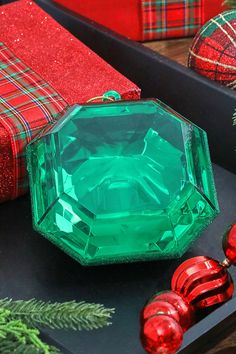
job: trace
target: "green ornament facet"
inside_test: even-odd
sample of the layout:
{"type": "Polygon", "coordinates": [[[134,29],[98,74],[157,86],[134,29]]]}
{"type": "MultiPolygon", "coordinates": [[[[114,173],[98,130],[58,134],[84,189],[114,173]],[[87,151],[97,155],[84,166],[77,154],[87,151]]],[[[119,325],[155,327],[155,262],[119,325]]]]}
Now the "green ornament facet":
{"type": "Polygon", "coordinates": [[[218,213],[218,207],[206,134],[203,130],[188,121],[156,99],[130,102],[124,101],[105,104],[76,105],[69,109],[65,115],[39,136],[28,146],[27,155],[32,200],[33,220],[35,229],[82,264],[89,265],[180,257],[218,213]]]}

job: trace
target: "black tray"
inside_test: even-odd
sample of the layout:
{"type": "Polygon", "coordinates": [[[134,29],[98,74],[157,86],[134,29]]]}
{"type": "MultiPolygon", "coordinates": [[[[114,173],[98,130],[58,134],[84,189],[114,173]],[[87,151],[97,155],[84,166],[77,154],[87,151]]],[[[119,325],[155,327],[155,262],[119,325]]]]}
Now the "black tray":
{"type": "MultiPolygon", "coordinates": [[[[232,114],[236,105],[236,94],[202,78],[187,69],[135,43],[129,41],[104,28],[42,0],[36,2],[83,41],[142,88],[144,97],[158,97],[184,115],[204,128],[208,132],[212,154],[218,165],[214,165],[214,170],[221,212],[217,219],[208,228],[185,256],[178,260],[85,268],[81,266],[32,230],[30,201],[28,196],[0,205],[0,293],[0,297],[27,298],[35,297],[46,300],[61,301],[73,299],[100,302],[107,306],[116,308],[112,326],[98,331],[77,333],[69,331],[45,331],[47,341],[54,340],[64,347],[62,353],[85,354],[144,354],[139,341],[139,313],[146,300],[156,291],[169,288],[171,276],[176,267],[184,260],[195,255],[208,255],[218,259],[225,258],[221,249],[221,237],[227,226],[235,219],[236,201],[236,175],[222,168],[220,164],[236,172],[235,154],[233,144],[232,114]]],[[[195,354],[205,353],[205,343],[215,341],[221,332],[225,333],[230,328],[236,327],[236,296],[231,301],[216,310],[190,329],[187,333],[180,353],[195,354]]],[[[231,273],[236,282],[236,270],[232,269],[231,273]]]]}

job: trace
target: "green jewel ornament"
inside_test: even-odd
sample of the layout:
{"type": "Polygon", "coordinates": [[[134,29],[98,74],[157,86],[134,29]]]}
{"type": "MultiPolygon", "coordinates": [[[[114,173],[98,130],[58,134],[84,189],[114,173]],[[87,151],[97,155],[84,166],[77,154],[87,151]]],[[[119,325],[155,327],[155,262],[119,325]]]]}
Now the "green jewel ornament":
{"type": "Polygon", "coordinates": [[[63,117],[36,138],[27,148],[27,156],[32,200],[33,220],[35,229],[83,265],[92,265],[173,258],[181,256],[218,213],[218,207],[206,135],[204,131],[181,116],[158,100],[124,101],[98,104],[76,105],[70,108],[63,117]]]}

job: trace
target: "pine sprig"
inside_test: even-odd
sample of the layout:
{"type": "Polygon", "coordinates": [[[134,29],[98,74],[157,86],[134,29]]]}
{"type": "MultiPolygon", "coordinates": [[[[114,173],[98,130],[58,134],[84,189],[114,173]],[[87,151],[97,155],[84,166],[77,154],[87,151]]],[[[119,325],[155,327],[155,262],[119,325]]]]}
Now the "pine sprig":
{"type": "Polygon", "coordinates": [[[11,313],[9,315],[11,320],[22,320],[26,325],[34,327],[47,327],[53,329],[64,329],[83,330],[81,329],[89,330],[101,328],[110,325],[111,316],[114,312],[114,309],[106,309],[103,305],[91,303],[70,301],[71,302],[59,303],[44,302],[34,299],[26,301],[24,300],[18,300],[14,301],[11,299],[0,299],[0,308],[7,310],[11,313]]]}
{"type": "Polygon", "coordinates": [[[39,337],[39,329],[34,329],[28,328],[27,325],[20,320],[10,320],[10,311],[6,309],[0,308],[0,353],[5,354],[11,353],[20,354],[57,354],[60,352],[55,348],[51,347],[42,341],[39,337]]]}
{"type": "Polygon", "coordinates": [[[9,336],[9,337],[4,340],[0,342],[1,346],[0,351],[1,354],[12,354],[10,353],[19,354],[41,354],[42,352],[40,351],[32,345],[24,344],[22,344],[18,342],[13,338],[9,336]]]}
{"type": "Polygon", "coordinates": [[[230,8],[232,9],[236,8],[236,0],[226,0],[223,2],[223,6],[225,6],[225,5],[230,8]]]}
{"type": "MultiPolygon", "coordinates": [[[[3,340],[0,341],[0,354],[46,354],[44,353],[46,352],[41,349],[36,348],[35,346],[31,344],[27,344],[19,343],[14,337],[10,336],[9,336],[3,340]]],[[[49,347],[49,353],[52,354],[60,354],[60,352],[57,348],[51,347],[49,347]]]]}
{"type": "Polygon", "coordinates": [[[233,124],[234,127],[236,124],[236,109],[235,111],[232,118],[233,124]]]}

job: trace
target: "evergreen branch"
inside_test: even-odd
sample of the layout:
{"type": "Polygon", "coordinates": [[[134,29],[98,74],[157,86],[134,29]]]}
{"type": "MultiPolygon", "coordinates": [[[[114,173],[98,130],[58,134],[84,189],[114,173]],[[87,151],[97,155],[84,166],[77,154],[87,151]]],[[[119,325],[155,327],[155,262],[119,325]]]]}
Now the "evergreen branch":
{"type": "Polygon", "coordinates": [[[222,5],[225,6],[225,5],[230,8],[232,9],[236,8],[236,0],[225,0],[222,5]]]}
{"type": "Polygon", "coordinates": [[[233,126],[235,126],[236,124],[236,109],[235,111],[232,118],[233,120],[233,126]]]}
{"type": "Polygon", "coordinates": [[[235,80],[231,82],[226,85],[228,88],[235,90],[236,88],[236,80],[235,80]]]}
{"type": "Polygon", "coordinates": [[[28,328],[25,323],[20,320],[12,320],[10,317],[10,311],[6,309],[0,308],[0,353],[5,354],[9,353],[22,354],[56,354],[60,352],[57,349],[48,345],[42,341],[39,337],[39,330],[35,329],[28,328]]]}
{"type": "Polygon", "coordinates": [[[11,320],[22,320],[26,325],[34,327],[47,327],[53,329],[64,329],[83,330],[81,329],[89,330],[101,328],[110,325],[110,320],[111,316],[114,312],[114,309],[106,309],[103,305],[91,303],[70,301],[71,302],[57,303],[45,302],[34,299],[26,301],[24,300],[13,301],[12,299],[0,299],[0,308],[7,310],[11,313],[9,315],[11,320]]]}
{"type": "MultiPolygon", "coordinates": [[[[25,343],[26,344],[20,343],[12,336],[7,336],[5,339],[0,341],[0,354],[42,354],[46,353],[42,350],[35,347],[34,345],[25,343]]],[[[60,354],[60,352],[57,348],[51,347],[49,347],[49,353],[52,354],[60,354]]]]}

